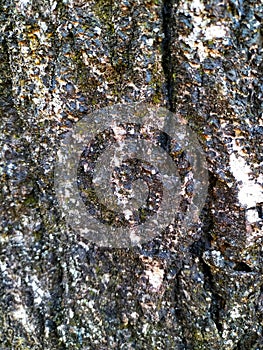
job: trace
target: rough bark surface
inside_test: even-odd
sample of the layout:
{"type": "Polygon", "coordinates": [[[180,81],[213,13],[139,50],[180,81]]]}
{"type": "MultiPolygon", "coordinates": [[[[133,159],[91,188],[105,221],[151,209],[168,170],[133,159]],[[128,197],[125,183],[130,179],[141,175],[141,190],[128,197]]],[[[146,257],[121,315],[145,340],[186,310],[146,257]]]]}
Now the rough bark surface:
{"type": "Polygon", "coordinates": [[[262,30],[263,6],[260,0],[189,1],[157,0],[129,1],[35,0],[0,0],[0,74],[1,152],[0,174],[1,178],[0,265],[0,349],[100,349],[192,349],[255,350],[263,349],[262,225],[263,215],[262,173],[263,109],[263,37],[262,30]],[[209,164],[209,193],[196,230],[195,243],[188,234],[181,238],[181,245],[176,243],[180,228],[161,233],[150,243],[131,249],[104,249],[78,239],[61,214],[53,183],[53,174],[57,151],[64,136],[82,116],[97,109],[120,102],[127,103],[133,101],[142,101],[166,107],[187,119],[190,126],[199,136],[209,164]]]}

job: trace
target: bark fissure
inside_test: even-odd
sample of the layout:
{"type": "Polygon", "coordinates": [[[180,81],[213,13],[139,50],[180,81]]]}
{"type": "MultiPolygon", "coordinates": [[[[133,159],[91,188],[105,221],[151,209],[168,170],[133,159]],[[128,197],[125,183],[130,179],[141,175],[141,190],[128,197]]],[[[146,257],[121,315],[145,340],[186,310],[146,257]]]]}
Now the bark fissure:
{"type": "Polygon", "coordinates": [[[175,68],[174,63],[172,57],[172,38],[177,34],[173,32],[175,17],[175,7],[178,0],[164,0],[162,8],[162,25],[163,29],[164,37],[162,44],[162,64],[166,80],[167,100],[168,107],[170,111],[175,112],[176,108],[175,83],[174,79],[175,75],[175,68]]]}

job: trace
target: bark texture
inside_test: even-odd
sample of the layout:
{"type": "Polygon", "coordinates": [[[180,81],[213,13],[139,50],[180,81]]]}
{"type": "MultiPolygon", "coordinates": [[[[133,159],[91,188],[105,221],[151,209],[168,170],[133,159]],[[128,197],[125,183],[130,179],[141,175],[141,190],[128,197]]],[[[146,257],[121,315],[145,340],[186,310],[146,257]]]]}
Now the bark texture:
{"type": "Polygon", "coordinates": [[[262,276],[263,204],[262,184],[263,98],[263,37],[262,30],[263,6],[260,0],[237,1],[233,0],[180,0],[92,1],[72,0],[0,0],[0,75],[1,150],[0,169],[1,183],[0,260],[0,349],[43,349],[47,350],[72,349],[167,349],[256,350],[263,349],[263,280],[262,276]],[[195,230],[196,240],[192,242],[191,234],[181,237],[181,243],[177,243],[180,228],[160,233],[153,241],[132,249],[104,249],[78,239],[61,214],[53,183],[53,174],[57,151],[66,132],[87,113],[118,102],[127,103],[133,101],[142,101],[166,107],[187,119],[190,126],[199,136],[209,164],[209,191],[206,203],[195,230]]]}

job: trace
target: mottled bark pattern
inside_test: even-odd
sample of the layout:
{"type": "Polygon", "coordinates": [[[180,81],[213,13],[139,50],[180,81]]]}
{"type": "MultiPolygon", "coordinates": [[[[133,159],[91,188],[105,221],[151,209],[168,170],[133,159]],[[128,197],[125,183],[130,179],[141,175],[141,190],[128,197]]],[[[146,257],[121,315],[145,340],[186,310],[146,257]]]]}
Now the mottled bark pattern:
{"type": "Polygon", "coordinates": [[[0,0],[0,77],[1,149],[0,168],[1,184],[0,257],[0,349],[57,349],[164,349],[263,350],[262,209],[263,204],[262,185],[263,98],[262,33],[263,6],[261,1],[149,0],[122,1],[32,0],[0,0]],[[194,243],[177,228],[159,234],[154,241],[133,249],[103,249],[77,239],[76,233],[67,225],[60,211],[53,184],[53,171],[60,140],[82,116],[99,108],[119,102],[123,102],[142,101],[166,107],[187,119],[190,126],[199,136],[209,164],[209,194],[198,225],[194,229],[197,238],[194,243]],[[178,236],[182,244],[176,244],[178,236]]]}

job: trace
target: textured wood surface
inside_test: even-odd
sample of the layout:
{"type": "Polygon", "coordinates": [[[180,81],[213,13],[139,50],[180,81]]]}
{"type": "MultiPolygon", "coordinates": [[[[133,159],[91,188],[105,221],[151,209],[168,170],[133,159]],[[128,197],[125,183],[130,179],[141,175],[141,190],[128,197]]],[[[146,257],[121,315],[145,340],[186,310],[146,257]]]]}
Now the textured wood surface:
{"type": "Polygon", "coordinates": [[[262,224],[262,178],[263,102],[262,30],[263,8],[261,1],[212,0],[183,1],[136,1],[0,0],[0,73],[1,152],[0,173],[1,179],[0,264],[0,349],[62,349],[167,349],[256,350],[263,349],[262,224]],[[178,228],[158,234],[156,239],[142,246],[131,249],[98,248],[95,244],[81,241],[62,216],[55,193],[53,177],[57,151],[64,136],[87,113],[109,105],[136,101],[164,107],[185,118],[199,138],[206,155],[209,168],[209,189],[206,203],[197,226],[194,244],[189,234],[181,237],[181,244],[177,244],[178,228]]]}

